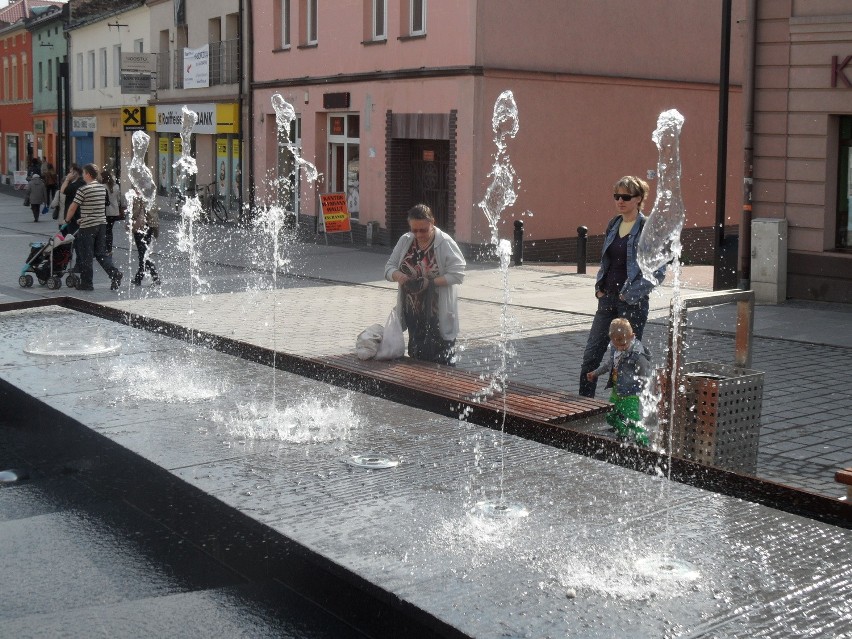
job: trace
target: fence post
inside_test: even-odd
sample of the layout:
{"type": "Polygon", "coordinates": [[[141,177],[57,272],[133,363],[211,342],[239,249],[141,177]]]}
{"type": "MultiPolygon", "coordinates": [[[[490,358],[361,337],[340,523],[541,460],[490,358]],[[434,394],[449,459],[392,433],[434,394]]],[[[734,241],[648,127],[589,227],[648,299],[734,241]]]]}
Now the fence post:
{"type": "Polygon", "coordinates": [[[524,224],[522,220],[514,220],[514,237],[513,258],[515,266],[523,266],[523,236],[524,232],[523,228],[524,224]]]}
{"type": "Polygon", "coordinates": [[[579,226],[577,229],[577,274],[586,274],[587,244],[587,240],[588,228],[585,226],[579,226]]]}

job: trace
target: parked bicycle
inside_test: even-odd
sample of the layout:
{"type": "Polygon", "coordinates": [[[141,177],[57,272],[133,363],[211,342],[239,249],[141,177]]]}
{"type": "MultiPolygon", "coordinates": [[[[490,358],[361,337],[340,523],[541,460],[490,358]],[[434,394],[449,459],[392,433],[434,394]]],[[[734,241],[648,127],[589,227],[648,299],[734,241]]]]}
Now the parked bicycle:
{"type": "Polygon", "coordinates": [[[202,209],[202,221],[210,223],[225,223],[235,221],[230,218],[230,213],[224,203],[224,196],[218,195],[215,190],[216,182],[199,186],[197,191],[202,209]]]}

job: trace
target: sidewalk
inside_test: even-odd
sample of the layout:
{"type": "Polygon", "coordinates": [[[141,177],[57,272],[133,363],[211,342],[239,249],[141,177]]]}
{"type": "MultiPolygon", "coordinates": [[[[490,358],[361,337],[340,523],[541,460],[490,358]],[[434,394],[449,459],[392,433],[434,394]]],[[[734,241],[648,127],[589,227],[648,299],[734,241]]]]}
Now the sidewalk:
{"type": "MultiPolygon", "coordinates": [[[[186,257],[175,249],[175,220],[165,220],[155,258],[165,283],[159,288],[125,286],[118,294],[109,291],[103,273],[96,267],[95,290],[85,298],[186,325],[190,318],[196,328],[299,354],[333,354],[352,351],[356,334],[372,323],[383,323],[395,300],[395,285],[382,279],[390,248],[299,243],[286,250],[291,265],[278,275],[274,292],[264,238],[243,229],[196,225],[202,282],[190,283],[186,257]]],[[[847,335],[852,318],[852,305],[792,301],[776,306],[758,306],[754,314],[753,369],[765,372],[758,471],[760,477],[838,498],[846,492],[832,480],[835,470],[852,464],[852,424],[845,405],[852,382],[847,335]]],[[[596,265],[589,263],[587,275],[577,275],[575,265],[530,263],[509,269],[509,321],[512,350],[510,378],[547,388],[576,391],[580,359],[596,304],[592,291],[596,265]]],[[[472,263],[459,290],[462,333],[459,340],[462,367],[485,374],[493,372],[498,355],[504,289],[501,275],[495,264],[472,263]]],[[[0,267],[6,275],[0,283],[0,301],[83,293],[73,291],[17,288],[17,276],[27,243],[54,227],[27,222],[20,199],[0,193],[0,267]]],[[[690,311],[686,334],[687,361],[733,361],[734,306],[690,311]]],[[[672,287],[668,279],[652,297],[650,318],[644,340],[658,356],[665,345],[672,287]]],[[[682,295],[710,291],[712,267],[685,266],[682,277],[682,295]]],[[[116,261],[131,268],[125,235],[118,232],[116,261]]]]}

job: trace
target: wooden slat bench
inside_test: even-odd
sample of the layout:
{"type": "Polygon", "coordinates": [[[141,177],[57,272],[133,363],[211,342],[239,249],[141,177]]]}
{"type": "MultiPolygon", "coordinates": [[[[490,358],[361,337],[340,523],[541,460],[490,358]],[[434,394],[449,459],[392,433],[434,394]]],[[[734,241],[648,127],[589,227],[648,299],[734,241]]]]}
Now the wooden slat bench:
{"type": "Polygon", "coordinates": [[[835,473],[835,481],[842,484],[845,484],[847,489],[846,499],[850,502],[852,502],[852,467],[840,470],[835,473]]]}
{"type": "MultiPolygon", "coordinates": [[[[360,360],[352,354],[315,358],[325,365],[350,373],[374,379],[418,392],[425,392],[466,406],[486,408],[501,413],[504,406],[503,393],[483,393],[489,382],[469,371],[441,365],[422,362],[408,358],[389,361],[360,360]]],[[[605,402],[568,393],[544,389],[530,385],[509,381],[504,405],[508,415],[551,424],[560,424],[607,412],[611,405],[605,402]]]]}

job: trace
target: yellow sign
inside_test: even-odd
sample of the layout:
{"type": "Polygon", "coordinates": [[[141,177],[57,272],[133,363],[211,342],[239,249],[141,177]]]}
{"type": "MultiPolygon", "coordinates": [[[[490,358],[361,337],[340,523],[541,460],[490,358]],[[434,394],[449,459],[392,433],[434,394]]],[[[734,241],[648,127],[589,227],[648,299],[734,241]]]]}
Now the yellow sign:
{"type": "Polygon", "coordinates": [[[330,193],[320,195],[323,218],[323,222],[326,233],[351,232],[350,218],[345,193],[330,193]]]}
{"type": "Polygon", "coordinates": [[[146,125],[146,111],[145,107],[136,107],[124,107],[121,111],[121,117],[124,131],[129,131],[144,130],[146,125]]]}

